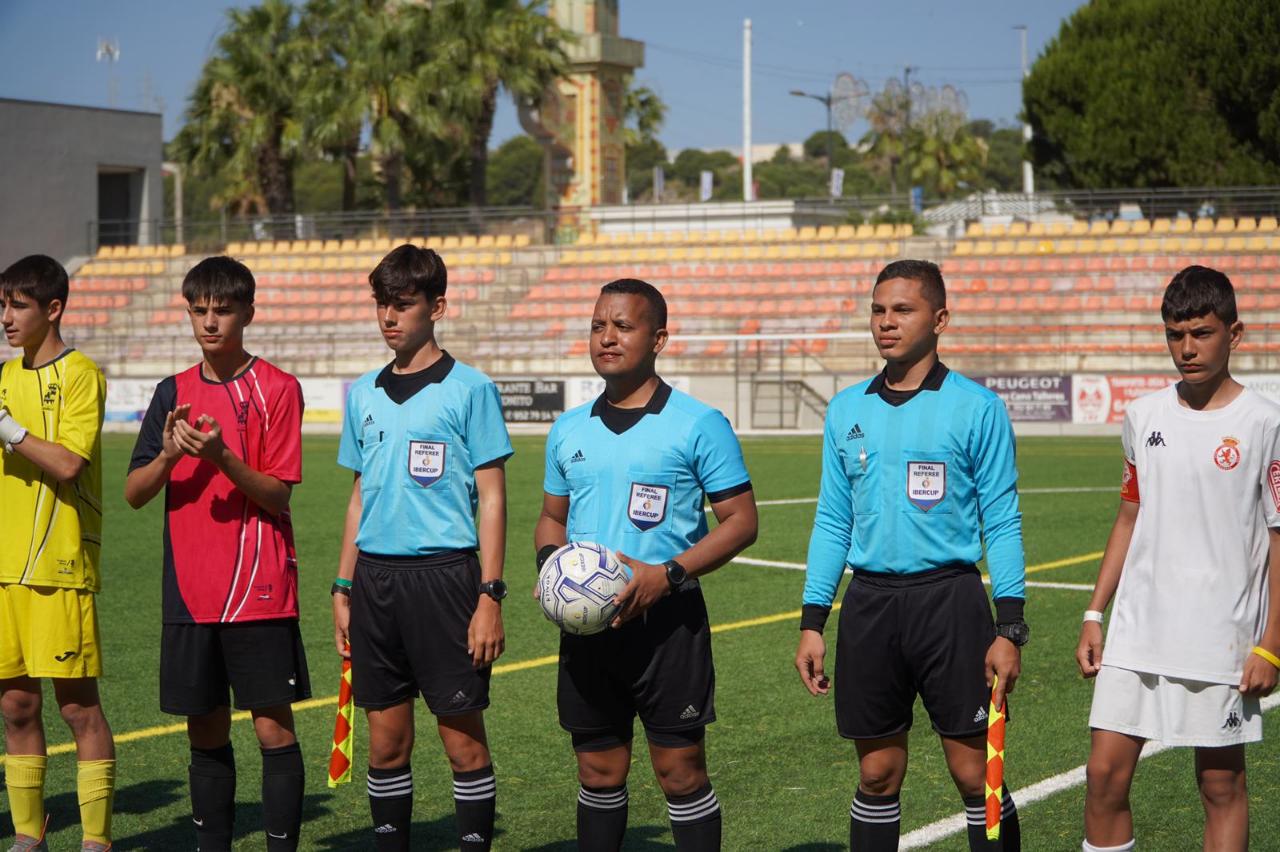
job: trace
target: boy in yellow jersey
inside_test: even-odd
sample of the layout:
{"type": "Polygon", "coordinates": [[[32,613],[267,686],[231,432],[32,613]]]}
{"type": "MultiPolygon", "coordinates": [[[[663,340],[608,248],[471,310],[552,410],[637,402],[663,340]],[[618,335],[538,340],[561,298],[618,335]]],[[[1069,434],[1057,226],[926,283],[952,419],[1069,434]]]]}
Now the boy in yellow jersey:
{"type": "Polygon", "coordinates": [[[77,784],[83,834],[82,850],[108,851],[115,772],[114,741],[100,704],[97,680],[102,672],[95,604],[101,536],[101,439],[106,387],[103,374],[89,358],[65,345],[59,331],[68,293],[68,275],[53,258],[32,254],[0,272],[0,318],[9,346],[23,349],[23,356],[6,362],[0,370],[0,535],[0,702],[5,727],[5,780],[16,837],[10,852],[46,851],[43,791],[47,756],[42,719],[42,678],[51,678],[58,706],[75,739],[78,759],[77,784]]]}

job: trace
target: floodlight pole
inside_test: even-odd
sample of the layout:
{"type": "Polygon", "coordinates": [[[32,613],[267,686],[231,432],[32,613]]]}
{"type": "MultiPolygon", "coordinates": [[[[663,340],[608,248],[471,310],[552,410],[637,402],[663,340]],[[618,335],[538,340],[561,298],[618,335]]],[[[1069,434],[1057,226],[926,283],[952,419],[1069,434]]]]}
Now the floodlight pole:
{"type": "Polygon", "coordinates": [[[754,200],[753,172],[752,130],[752,23],[749,18],[744,20],[743,39],[743,201],[749,202],[754,200]]]}
{"type": "MultiPolygon", "coordinates": [[[[1022,78],[1024,82],[1029,74],[1028,61],[1027,38],[1028,29],[1026,25],[1017,25],[1013,28],[1019,31],[1021,46],[1021,62],[1022,78]]],[[[1027,159],[1023,159],[1022,164],[1023,190],[1024,194],[1030,195],[1034,193],[1034,178],[1032,163],[1027,159]]],[[[1032,139],[1032,130],[1030,124],[1024,117],[1023,130],[1024,145],[1029,145],[1032,139]]]]}
{"type": "Polygon", "coordinates": [[[818,101],[824,105],[826,112],[826,118],[827,134],[826,143],[828,166],[828,191],[831,184],[831,177],[833,169],[832,124],[832,105],[834,98],[833,94],[818,95],[797,90],[792,90],[788,93],[793,96],[810,98],[818,101]]]}

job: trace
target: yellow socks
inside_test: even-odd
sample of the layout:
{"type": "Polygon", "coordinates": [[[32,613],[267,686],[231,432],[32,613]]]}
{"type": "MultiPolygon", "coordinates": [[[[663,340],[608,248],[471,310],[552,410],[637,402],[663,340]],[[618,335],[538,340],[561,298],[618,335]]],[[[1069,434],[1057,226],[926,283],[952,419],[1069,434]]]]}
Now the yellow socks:
{"type": "Polygon", "coordinates": [[[44,832],[45,814],[43,796],[47,757],[42,755],[16,755],[10,754],[5,756],[5,784],[7,788],[11,814],[16,832],[30,837],[41,838],[44,832]]]}
{"type": "Polygon", "coordinates": [[[77,789],[84,840],[110,845],[112,808],[115,780],[116,760],[91,760],[77,762],[77,789]]]}

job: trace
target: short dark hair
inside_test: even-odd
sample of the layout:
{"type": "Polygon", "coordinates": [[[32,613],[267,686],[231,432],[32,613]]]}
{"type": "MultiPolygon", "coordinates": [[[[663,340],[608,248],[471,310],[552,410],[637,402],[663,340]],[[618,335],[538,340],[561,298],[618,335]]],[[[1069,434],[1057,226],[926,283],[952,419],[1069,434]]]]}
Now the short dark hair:
{"type": "Polygon", "coordinates": [[[601,289],[601,295],[612,294],[638,295],[645,299],[649,305],[651,316],[655,321],[655,329],[666,328],[668,312],[665,299],[659,290],[651,284],[642,280],[630,278],[624,278],[612,281],[604,285],[601,289]]]}
{"type": "Polygon", "coordinates": [[[1215,269],[1192,264],[1175,274],[1166,288],[1161,305],[1161,317],[1166,322],[1180,322],[1212,314],[1229,327],[1238,320],[1238,315],[1233,285],[1225,274],[1215,269]]]}
{"type": "Polygon", "coordinates": [[[36,254],[27,256],[13,263],[0,274],[0,292],[7,296],[20,295],[34,299],[43,309],[55,300],[61,301],[65,308],[69,290],[68,276],[64,267],[56,260],[45,255],[36,254]]]}
{"type": "Polygon", "coordinates": [[[421,292],[430,301],[444,296],[447,289],[447,270],[443,259],[434,250],[403,243],[389,252],[378,264],[369,275],[369,284],[377,301],[384,304],[393,301],[396,297],[421,292]]]}
{"type": "Polygon", "coordinates": [[[204,259],[191,268],[184,277],[181,290],[183,298],[191,305],[206,299],[211,305],[236,303],[252,305],[255,297],[256,283],[253,275],[247,266],[228,256],[212,256],[204,259]]]}
{"type": "Polygon", "coordinates": [[[873,289],[884,281],[898,278],[916,281],[921,285],[923,294],[936,311],[946,307],[946,288],[940,268],[934,263],[925,260],[905,259],[892,262],[883,268],[877,277],[873,289]]]}

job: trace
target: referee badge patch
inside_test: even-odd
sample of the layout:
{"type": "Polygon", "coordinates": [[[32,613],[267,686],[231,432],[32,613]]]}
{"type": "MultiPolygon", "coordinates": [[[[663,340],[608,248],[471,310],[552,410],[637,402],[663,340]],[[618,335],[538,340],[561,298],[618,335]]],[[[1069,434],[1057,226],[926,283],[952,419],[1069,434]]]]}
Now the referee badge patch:
{"type": "Polygon", "coordinates": [[[411,478],[421,486],[428,487],[441,479],[445,472],[447,446],[444,442],[416,440],[409,440],[408,468],[411,478]]]}
{"type": "Polygon", "coordinates": [[[907,495],[910,502],[922,510],[927,511],[937,506],[945,498],[947,469],[945,462],[935,461],[913,461],[907,463],[907,495]]]}
{"type": "Polygon", "coordinates": [[[670,489],[666,486],[638,483],[632,483],[628,509],[628,516],[633,525],[643,532],[660,525],[666,517],[670,489]]]}

